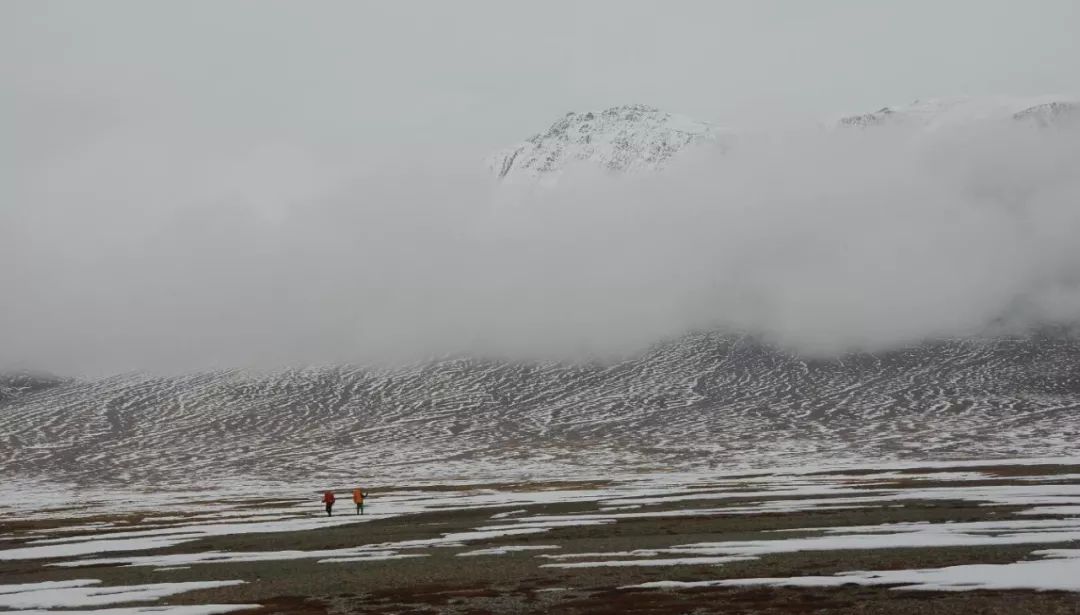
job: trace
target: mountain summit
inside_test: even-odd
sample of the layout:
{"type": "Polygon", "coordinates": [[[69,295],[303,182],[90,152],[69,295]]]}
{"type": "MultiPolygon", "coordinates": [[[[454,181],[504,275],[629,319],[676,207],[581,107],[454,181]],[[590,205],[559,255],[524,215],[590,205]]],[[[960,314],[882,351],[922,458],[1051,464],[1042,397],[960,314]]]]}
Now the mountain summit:
{"type": "Polygon", "coordinates": [[[568,166],[580,161],[589,161],[612,171],[626,171],[640,169],[659,169],[675,154],[692,144],[717,141],[724,133],[720,128],[712,124],[642,105],[624,105],[610,108],[599,112],[569,113],[552,125],[548,130],[494,155],[487,162],[492,171],[501,181],[511,181],[522,178],[531,180],[556,176],[568,166]]]}
{"type": "MultiPolygon", "coordinates": [[[[553,181],[568,167],[583,162],[599,166],[613,172],[627,172],[662,169],[673,157],[690,146],[703,144],[726,145],[736,133],[712,123],[662,111],[646,105],[622,105],[599,111],[569,112],[543,132],[491,156],[487,161],[489,169],[503,183],[553,181]]],[[[1042,127],[1056,127],[1080,121],[1080,99],[1055,97],[1023,98],[984,97],[980,98],[948,98],[917,100],[907,105],[885,107],[873,112],[844,116],[828,125],[833,128],[869,128],[883,126],[903,127],[917,131],[982,122],[1010,121],[1025,122],[1042,127]]]]}

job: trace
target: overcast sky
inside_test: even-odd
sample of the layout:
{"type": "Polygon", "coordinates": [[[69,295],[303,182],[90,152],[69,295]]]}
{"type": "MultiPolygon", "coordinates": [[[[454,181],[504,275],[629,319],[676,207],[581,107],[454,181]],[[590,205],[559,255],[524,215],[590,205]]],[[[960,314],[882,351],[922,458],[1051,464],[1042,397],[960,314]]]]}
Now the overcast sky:
{"type": "Polygon", "coordinates": [[[777,115],[819,116],[868,110],[927,97],[998,94],[1015,95],[1070,94],[1080,90],[1080,3],[1070,0],[767,1],[636,2],[627,0],[576,2],[362,2],[188,1],[184,2],[7,0],[0,5],[0,61],[3,121],[15,123],[22,155],[32,155],[47,147],[72,147],[119,125],[164,122],[194,133],[223,133],[241,141],[266,138],[352,147],[385,144],[446,144],[486,148],[516,140],[541,129],[564,112],[640,102],[726,124],[756,123],[777,115]]]}
{"type": "MultiPolygon", "coordinates": [[[[543,210],[494,220],[484,216],[485,185],[466,178],[489,152],[543,130],[564,113],[639,102],[735,128],[792,125],[936,96],[1080,94],[1080,3],[1075,0],[576,2],[365,2],[4,0],[0,13],[0,361],[74,372],[237,363],[269,356],[276,362],[349,360],[355,349],[401,348],[406,338],[520,339],[519,348],[594,337],[616,349],[634,348],[738,312],[731,297],[762,297],[778,319],[758,323],[759,303],[725,324],[782,333],[783,341],[832,348],[911,342],[923,336],[970,332],[1013,307],[1034,288],[1058,289],[1080,258],[1074,247],[1076,181],[1067,168],[1080,154],[1066,135],[980,137],[972,147],[948,139],[917,151],[895,142],[825,143],[803,136],[781,152],[744,151],[634,190],[604,182],[571,184],[543,210]],[[776,244],[784,250],[763,261],[758,247],[776,244]],[[860,307],[868,292],[880,299],[879,310],[860,307]],[[855,235],[861,254],[838,250],[855,235]],[[759,279],[733,267],[754,261],[759,279]],[[915,311],[927,318],[889,329],[915,311]],[[980,247],[960,255],[940,246],[980,247]],[[888,290],[927,301],[898,301],[888,290]]],[[[1055,309],[1069,313],[1080,303],[1070,287],[1055,309]]]]}

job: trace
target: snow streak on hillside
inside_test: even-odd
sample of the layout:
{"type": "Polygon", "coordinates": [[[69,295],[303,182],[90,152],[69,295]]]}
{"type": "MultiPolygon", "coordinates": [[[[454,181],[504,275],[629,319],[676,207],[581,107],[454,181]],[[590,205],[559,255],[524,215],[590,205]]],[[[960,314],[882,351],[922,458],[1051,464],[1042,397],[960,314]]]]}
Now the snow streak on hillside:
{"type": "Polygon", "coordinates": [[[945,342],[874,355],[851,355],[835,360],[806,361],[747,339],[714,335],[693,335],[629,360],[607,365],[528,364],[459,359],[384,371],[347,367],[295,370],[271,374],[217,372],[178,377],[121,376],[92,382],[69,383],[0,403],[0,475],[69,479],[88,483],[106,481],[179,485],[225,481],[235,478],[301,481],[377,477],[381,482],[409,478],[583,477],[645,469],[729,468],[874,459],[931,460],[1065,455],[1075,453],[1080,431],[1080,342],[1054,339],[945,342]]]}

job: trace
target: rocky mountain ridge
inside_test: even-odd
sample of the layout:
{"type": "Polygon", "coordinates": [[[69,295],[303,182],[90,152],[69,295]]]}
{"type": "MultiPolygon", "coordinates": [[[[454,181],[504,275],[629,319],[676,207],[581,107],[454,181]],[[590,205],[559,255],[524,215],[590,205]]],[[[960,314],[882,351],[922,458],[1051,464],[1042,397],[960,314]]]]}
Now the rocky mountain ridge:
{"type": "MultiPolygon", "coordinates": [[[[492,174],[502,183],[553,183],[569,166],[588,164],[613,173],[660,171],[679,154],[693,147],[708,146],[725,150],[736,146],[741,133],[709,122],[669,113],[644,105],[624,105],[597,111],[567,113],[546,130],[491,156],[486,162],[492,174]]],[[[906,105],[886,106],[872,112],[843,116],[826,124],[826,129],[849,128],[896,127],[922,131],[981,122],[1023,122],[1043,128],[1080,124],[1080,99],[1061,97],[1012,98],[991,97],[987,98],[950,98],[918,100],[906,105]]]]}
{"type": "Polygon", "coordinates": [[[642,105],[625,105],[594,112],[568,113],[543,132],[492,156],[488,161],[489,168],[501,181],[532,180],[557,177],[567,166],[585,161],[614,172],[661,169],[673,156],[689,146],[704,144],[722,145],[728,132],[715,125],[642,105]]]}

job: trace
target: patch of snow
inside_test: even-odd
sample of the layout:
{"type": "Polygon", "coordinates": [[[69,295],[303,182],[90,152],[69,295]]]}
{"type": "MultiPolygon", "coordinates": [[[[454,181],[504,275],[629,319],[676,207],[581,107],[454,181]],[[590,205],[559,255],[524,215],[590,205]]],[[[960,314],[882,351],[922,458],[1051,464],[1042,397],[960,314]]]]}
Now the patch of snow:
{"type": "Polygon", "coordinates": [[[495,555],[504,555],[513,552],[560,549],[561,547],[557,545],[506,545],[506,546],[470,551],[457,554],[458,557],[495,555]]]}
{"type": "Polygon", "coordinates": [[[340,563],[359,562],[378,561],[402,559],[426,557],[430,554],[399,554],[390,552],[381,554],[375,553],[368,555],[353,557],[343,557],[323,559],[317,561],[317,563],[340,563]]]}
{"type": "Polygon", "coordinates": [[[671,566],[694,565],[714,565],[756,559],[752,557],[742,557],[733,556],[729,557],[694,557],[651,559],[619,560],[589,561],[583,562],[561,563],[541,564],[541,568],[568,568],[626,567],[633,566],[671,566]]]}
{"type": "Polygon", "coordinates": [[[146,606],[87,610],[65,610],[61,611],[39,610],[26,610],[6,611],[4,615],[138,615],[150,613],[160,615],[217,615],[236,611],[256,609],[263,607],[258,604],[226,604],[214,605],[205,605],[146,606]]]}
{"type": "Polygon", "coordinates": [[[40,587],[0,593],[0,607],[12,609],[35,608],[61,608],[117,604],[127,602],[153,601],[187,591],[231,586],[246,583],[235,579],[234,581],[207,581],[176,583],[165,583],[125,586],[99,586],[100,581],[79,581],[77,586],[70,584],[63,587],[40,587]]]}
{"type": "MultiPolygon", "coordinates": [[[[777,540],[735,541],[681,545],[662,551],[666,553],[693,553],[713,555],[735,555],[752,556],[803,551],[821,551],[969,546],[1030,544],[1063,542],[1080,540],[1080,519],[1016,521],[960,523],[912,523],[834,528],[824,530],[827,535],[777,540]]],[[[824,531],[819,528],[807,528],[802,531],[824,531]]]]}
{"type": "Polygon", "coordinates": [[[449,546],[458,547],[467,542],[488,539],[545,532],[548,528],[515,528],[498,530],[483,530],[449,533],[437,538],[408,540],[364,545],[356,547],[305,551],[299,550],[226,552],[216,551],[177,554],[91,559],[77,560],[50,564],[61,567],[72,567],[106,565],[116,565],[164,567],[199,564],[228,563],[316,559],[320,561],[343,561],[347,558],[359,561],[372,560],[380,558],[388,559],[399,550],[449,546]]]}
{"type": "Polygon", "coordinates": [[[525,509],[520,509],[516,510],[510,511],[493,514],[490,518],[493,519],[500,519],[519,514],[523,513],[528,511],[525,509]]]}
{"type": "Polygon", "coordinates": [[[1080,551],[1061,550],[1041,552],[1056,555],[1056,559],[1014,562],[1009,564],[977,564],[928,569],[847,572],[831,576],[809,576],[799,577],[731,579],[689,582],[661,581],[629,586],[626,588],[692,588],[726,586],[819,587],[835,587],[850,584],[866,586],[898,586],[894,589],[932,591],[1014,590],[1068,591],[1080,592],[1080,551]]]}
{"type": "Polygon", "coordinates": [[[80,542],[43,546],[32,546],[0,551],[0,560],[50,559],[55,558],[74,557],[103,552],[140,551],[169,547],[192,541],[195,537],[164,537],[160,538],[112,539],[103,538],[80,542]]]}
{"type": "Polygon", "coordinates": [[[19,584],[0,585],[0,595],[7,594],[31,591],[36,591],[79,587],[83,587],[100,583],[100,580],[90,579],[78,579],[80,580],[53,581],[19,584]]]}
{"type": "Polygon", "coordinates": [[[527,518],[519,519],[521,523],[514,525],[508,525],[486,526],[478,529],[499,531],[508,530],[515,530],[524,528],[537,529],[552,529],[556,528],[593,525],[600,525],[614,523],[616,519],[608,517],[598,516],[590,518],[570,518],[532,522],[533,518],[527,518]]]}

